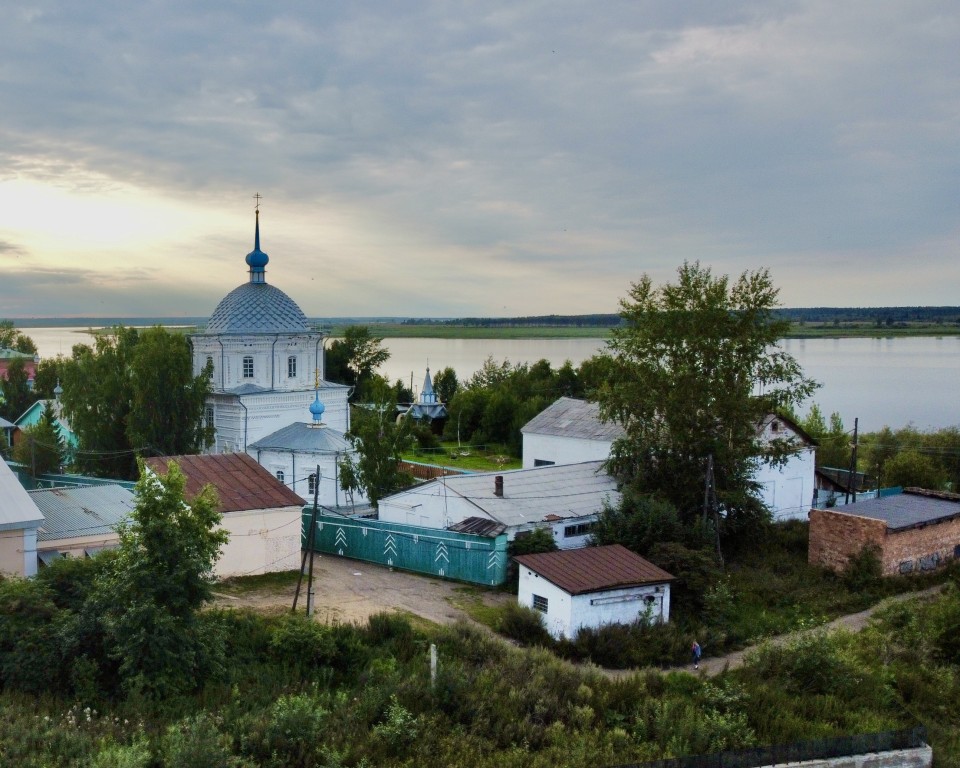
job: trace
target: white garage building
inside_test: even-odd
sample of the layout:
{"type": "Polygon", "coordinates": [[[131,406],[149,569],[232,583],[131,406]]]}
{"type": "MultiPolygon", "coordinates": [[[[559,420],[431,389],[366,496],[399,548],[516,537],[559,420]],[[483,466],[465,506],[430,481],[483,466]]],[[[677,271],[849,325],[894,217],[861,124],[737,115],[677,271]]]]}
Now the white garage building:
{"type": "Polygon", "coordinates": [[[554,638],[574,638],[581,628],[595,628],[610,624],[630,624],[640,620],[655,622],[668,622],[670,609],[670,583],[675,579],[670,574],[621,545],[611,545],[574,550],[517,556],[513,559],[520,565],[518,603],[544,613],[545,626],[554,638]]]}

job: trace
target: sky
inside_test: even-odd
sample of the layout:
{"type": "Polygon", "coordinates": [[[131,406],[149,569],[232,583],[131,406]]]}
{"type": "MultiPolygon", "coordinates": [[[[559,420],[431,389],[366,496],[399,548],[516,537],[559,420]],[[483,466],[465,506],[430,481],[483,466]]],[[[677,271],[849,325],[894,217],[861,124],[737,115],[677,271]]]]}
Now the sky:
{"type": "Polygon", "coordinates": [[[289,294],[310,317],[365,316],[459,317],[612,312],[641,275],[668,282],[683,262],[698,260],[719,275],[769,268],[784,306],[960,305],[960,5],[954,0],[732,0],[564,2],[318,2],[22,0],[4,10],[4,41],[0,49],[0,316],[203,316],[247,277],[244,256],[253,248],[254,194],[261,194],[261,246],[270,256],[266,279],[289,294]]]}

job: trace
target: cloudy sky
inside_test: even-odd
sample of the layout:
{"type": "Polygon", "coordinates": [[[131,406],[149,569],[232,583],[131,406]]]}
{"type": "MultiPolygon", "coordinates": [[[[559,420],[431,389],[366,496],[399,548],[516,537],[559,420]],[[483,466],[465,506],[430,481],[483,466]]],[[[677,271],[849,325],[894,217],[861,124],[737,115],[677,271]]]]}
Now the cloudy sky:
{"type": "Polygon", "coordinates": [[[960,305],[960,5],[954,0],[803,0],[540,2],[281,2],[24,0],[4,10],[4,41],[0,49],[0,316],[205,315],[247,275],[243,257],[252,247],[254,193],[261,193],[262,248],[271,256],[267,279],[290,294],[310,316],[443,316],[610,312],[640,274],[667,281],[684,260],[698,260],[725,274],[768,266],[787,306],[960,305]]]}

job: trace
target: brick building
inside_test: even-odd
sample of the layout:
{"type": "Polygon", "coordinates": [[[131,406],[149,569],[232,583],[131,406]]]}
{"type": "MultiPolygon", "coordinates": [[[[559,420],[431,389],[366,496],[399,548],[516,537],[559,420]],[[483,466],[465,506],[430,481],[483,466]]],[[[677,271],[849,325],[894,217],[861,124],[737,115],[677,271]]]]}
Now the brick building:
{"type": "Polygon", "coordinates": [[[935,492],[909,487],[903,493],[864,501],[838,509],[811,509],[808,554],[808,562],[838,571],[845,569],[850,558],[858,554],[868,545],[875,545],[879,551],[884,576],[932,569],[949,559],[960,556],[960,494],[935,492]]]}

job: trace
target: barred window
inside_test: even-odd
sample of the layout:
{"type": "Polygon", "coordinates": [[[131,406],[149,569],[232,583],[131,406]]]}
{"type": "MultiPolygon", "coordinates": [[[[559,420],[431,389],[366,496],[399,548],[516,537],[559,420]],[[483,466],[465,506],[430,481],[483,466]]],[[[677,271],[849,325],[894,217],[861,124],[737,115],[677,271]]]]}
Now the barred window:
{"type": "Polygon", "coordinates": [[[535,594],[532,596],[533,600],[532,605],[533,609],[544,613],[548,613],[548,598],[535,594]]]}

